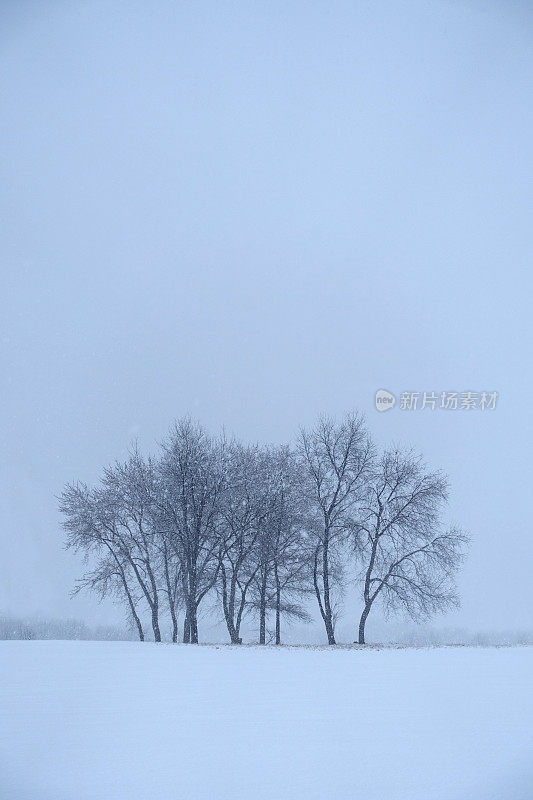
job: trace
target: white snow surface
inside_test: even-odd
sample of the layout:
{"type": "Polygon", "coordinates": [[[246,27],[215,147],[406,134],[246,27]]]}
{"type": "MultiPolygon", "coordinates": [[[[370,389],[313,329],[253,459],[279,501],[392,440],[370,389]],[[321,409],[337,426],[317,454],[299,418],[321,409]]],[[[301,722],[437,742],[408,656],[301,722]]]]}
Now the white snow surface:
{"type": "Polygon", "coordinates": [[[5,800],[200,800],[267,798],[274,800],[344,800],[531,800],[533,796],[533,647],[392,649],[196,646],[125,642],[0,641],[0,797],[5,800]]]}

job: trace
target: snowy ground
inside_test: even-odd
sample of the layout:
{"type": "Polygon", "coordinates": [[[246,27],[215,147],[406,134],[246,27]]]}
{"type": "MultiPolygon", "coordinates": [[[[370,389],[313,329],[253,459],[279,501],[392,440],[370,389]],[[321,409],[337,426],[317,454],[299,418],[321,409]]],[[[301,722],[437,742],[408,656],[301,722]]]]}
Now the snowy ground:
{"type": "Polygon", "coordinates": [[[340,649],[180,646],[116,642],[0,642],[0,797],[4,800],[205,800],[253,798],[323,800],[530,800],[533,796],[533,648],[340,649]]]}

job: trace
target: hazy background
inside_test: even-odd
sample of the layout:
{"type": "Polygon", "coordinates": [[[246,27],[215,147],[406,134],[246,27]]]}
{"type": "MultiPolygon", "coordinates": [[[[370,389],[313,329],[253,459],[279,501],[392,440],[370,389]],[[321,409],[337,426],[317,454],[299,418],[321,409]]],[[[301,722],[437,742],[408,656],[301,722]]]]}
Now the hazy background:
{"type": "MultiPolygon", "coordinates": [[[[95,480],[103,465],[124,454],[133,436],[148,450],[162,437],[172,419],[189,411],[213,430],[223,426],[248,440],[283,442],[320,413],[362,409],[377,440],[411,443],[452,477],[451,519],[470,530],[474,544],[460,580],[463,609],[435,623],[477,629],[533,628],[533,538],[531,534],[531,415],[533,411],[531,360],[532,64],[532,8],[528,2],[242,2],[20,2],[0,4],[2,363],[1,419],[0,610],[11,613],[80,617],[92,624],[121,621],[121,611],[86,597],[69,600],[69,592],[83,565],[63,549],[55,496],[69,479],[95,480]],[[496,390],[501,394],[497,410],[488,412],[374,411],[374,391],[496,390]]],[[[355,621],[356,609],[347,609],[347,625],[355,621]]]]}

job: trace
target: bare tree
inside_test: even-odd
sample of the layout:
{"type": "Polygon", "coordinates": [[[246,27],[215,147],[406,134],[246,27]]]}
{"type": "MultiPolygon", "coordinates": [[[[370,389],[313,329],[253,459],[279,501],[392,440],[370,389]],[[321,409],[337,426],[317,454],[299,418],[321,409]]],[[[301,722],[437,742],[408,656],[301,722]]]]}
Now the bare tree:
{"type": "Polygon", "coordinates": [[[164,534],[178,560],[185,614],[183,642],[198,643],[198,609],[202,600],[214,585],[218,574],[218,542],[216,531],[225,482],[224,442],[213,442],[201,426],[186,418],[174,424],[163,447],[163,456],[159,466],[161,489],[158,500],[159,512],[159,524],[164,530],[164,534]]]}
{"type": "Polygon", "coordinates": [[[226,463],[226,488],[221,505],[221,511],[217,527],[219,576],[218,591],[222,601],[223,611],[231,643],[241,643],[240,628],[246,606],[248,593],[260,566],[257,551],[261,528],[268,513],[268,502],[264,453],[257,447],[245,447],[234,441],[229,447],[226,463]]]}
{"type": "Polygon", "coordinates": [[[95,554],[109,556],[120,569],[134,577],[150,610],[152,627],[155,641],[161,641],[159,621],[159,598],[160,590],[157,572],[158,552],[155,542],[157,534],[154,524],[152,512],[156,493],[156,477],[151,459],[145,461],[135,448],[126,462],[116,464],[105,470],[101,486],[95,490],[90,490],[83,484],[68,485],[61,496],[60,509],[65,516],[64,526],[68,533],[67,546],[83,551],[88,555],[95,554]]]}
{"type": "Polygon", "coordinates": [[[154,519],[155,504],[158,493],[158,482],[154,464],[150,458],[144,459],[135,447],[128,459],[105,470],[103,482],[104,500],[112,511],[113,517],[114,536],[121,546],[121,550],[138,582],[150,610],[152,628],[156,642],[162,641],[159,621],[161,585],[158,572],[158,532],[154,519]]]}
{"type": "Polygon", "coordinates": [[[77,581],[71,596],[77,595],[81,591],[87,589],[97,593],[101,599],[108,597],[114,598],[121,605],[126,599],[129,620],[135,624],[140,641],[145,641],[145,636],[140,617],[137,612],[139,597],[135,595],[134,586],[135,582],[127,573],[127,566],[122,563],[115,553],[109,552],[107,556],[102,557],[96,567],[88,572],[77,581]]]}
{"type": "Polygon", "coordinates": [[[302,429],[299,439],[299,452],[307,483],[308,500],[313,511],[315,540],[313,556],[313,582],[319,608],[325,627],[329,644],[335,644],[335,601],[332,591],[333,587],[342,587],[342,549],[355,526],[359,503],[364,495],[366,482],[372,464],[374,451],[362,417],[358,415],[349,415],[339,424],[328,418],[321,418],[315,428],[308,432],[302,429]]]}
{"type": "Polygon", "coordinates": [[[266,489],[265,504],[266,513],[261,519],[256,550],[257,568],[253,585],[252,605],[259,618],[259,644],[265,644],[267,640],[267,621],[270,611],[275,614],[275,633],[271,636],[277,644],[281,643],[281,616],[308,621],[310,617],[297,601],[309,592],[309,539],[304,523],[305,494],[302,490],[300,465],[289,447],[276,447],[265,450],[264,457],[265,468],[264,483],[266,489]]]}
{"type": "Polygon", "coordinates": [[[410,453],[393,448],[377,458],[361,417],[352,414],[339,423],[322,418],[311,432],[301,431],[297,453],[287,447],[259,448],[213,439],[197,424],[186,418],[173,425],[158,461],[142,457],[135,447],[128,459],[105,470],[99,486],[93,490],[82,484],[67,485],[60,500],[68,546],[82,552],[91,567],[76,585],[123,602],[141,640],[145,638],[141,612],[148,609],[155,641],[161,641],[160,615],[171,616],[173,642],[178,640],[178,610],[184,609],[183,641],[198,643],[198,610],[204,598],[214,589],[221,603],[231,642],[240,644],[242,619],[251,610],[259,619],[259,643],[280,642],[282,618],[309,620],[303,601],[309,593],[315,593],[330,645],[335,643],[335,624],[346,583],[345,569],[359,563],[363,602],[357,639],[364,644],[366,620],[378,598],[388,612],[400,610],[417,620],[457,604],[454,580],[468,538],[457,528],[444,529],[441,518],[447,495],[447,482],[443,474],[428,471],[421,460],[410,453]],[[266,624],[274,617],[274,633],[266,624]]]}
{"type": "Polygon", "coordinates": [[[160,556],[159,571],[162,577],[162,592],[166,595],[172,626],[172,632],[171,634],[173,643],[177,643],[178,639],[178,609],[183,603],[183,598],[180,563],[175,554],[171,543],[167,535],[167,529],[165,525],[160,523],[160,517],[157,511],[155,515],[158,526],[158,530],[157,545],[159,549],[160,556]]]}
{"type": "Polygon", "coordinates": [[[441,521],[442,510],[448,496],[447,480],[441,473],[428,471],[421,459],[409,452],[393,449],[384,453],[375,467],[357,528],[355,542],[357,552],[363,563],[362,577],[364,606],[359,623],[358,643],[365,644],[365,625],[374,602],[380,597],[387,611],[399,609],[415,619],[424,618],[436,612],[444,611],[458,603],[454,582],[455,573],[463,558],[463,550],[468,540],[467,536],[457,528],[443,529],[441,521]]]}
{"type": "Polygon", "coordinates": [[[284,616],[302,621],[310,621],[310,616],[297,601],[311,592],[309,580],[309,537],[306,528],[307,510],[298,463],[290,449],[286,447],[275,448],[271,455],[274,478],[272,482],[273,503],[270,517],[272,576],[273,587],[269,604],[275,612],[275,644],[281,644],[281,618],[284,616]]]}

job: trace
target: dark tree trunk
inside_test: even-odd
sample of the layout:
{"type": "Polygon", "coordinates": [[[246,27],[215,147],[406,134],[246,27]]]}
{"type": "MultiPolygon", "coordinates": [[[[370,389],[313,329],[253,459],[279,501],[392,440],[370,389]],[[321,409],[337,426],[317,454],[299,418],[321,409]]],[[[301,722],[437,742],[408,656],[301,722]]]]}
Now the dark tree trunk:
{"type": "MultiPolygon", "coordinates": [[[[372,603],[379,591],[379,589],[371,596],[370,592],[372,573],[376,557],[379,538],[379,534],[377,531],[372,546],[371,555],[365,577],[364,594],[365,605],[360,620],[358,634],[358,644],[365,644],[365,629],[366,621],[370,612],[372,603]]],[[[381,518],[381,508],[378,519],[378,531],[381,518]]]]}
{"type": "Polygon", "coordinates": [[[183,637],[183,643],[190,643],[190,628],[189,621],[187,613],[184,620],[183,637]]]}
{"type": "Polygon", "coordinates": [[[242,639],[240,636],[240,628],[246,604],[246,597],[250,586],[255,576],[254,572],[249,578],[245,585],[240,588],[240,600],[237,612],[235,625],[236,639],[236,644],[242,644],[242,639]]]}
{"type": "Polygon", "coordinates": [[[154,638],[155,642],[161,642],[161,635],[159,626],[158,613],[158,606],[154,604],[151,609],[152,629],[153,627],[154,638]]]}
{"type": "Polygon", "coordinates": [[[196,616],[195,617],[191,626],[191,643],[197,644],[199,643],[198,632],[198,626],[196,616]]]}
{"type": "Polygon", "coordinates": [[[359,625],[358,636],[358,644],[365,644],[365,626],[370,610],[371,606],[370,604],[366,604],[361,616],[359,625]]]}
{"type": "Polygon", "coordinates": [[[281,606],[281,586],[279,578],[278,570],[276,564],[275,570],[276,592],[276,609],[275,632],[275,642],[277,646],[281,644],[280,628],[281,606]]]}
{"type": "Polygon", "coordinates": [[[222,581],[222,602],[224,615],[231,643],[234,644],[241,643],[238,630],[234,621],[235,609],[235,603],[236,583],[235,576],[232,576],[230,587],[230,592],[228,597],[226,572],[222,562],[220,560],[222,581]]]}
{"type": "Polygon", "coordinates": [[[265,569],[261,577],[260,598],[260,623],[259,644],[266,644],[266,599],[267,577],[267,571],[265,569]]]}
{"type": "Polygon", "coordinates": [[[137,628],[140,641],[144,641],[145,639],[144,633],[140,619],[137,613],[134,601],[128,585],[125,572],[117,556],[109,544],[106,544],[117,565],[118,573],[121,579],[128,602],[132,616],[135,622],[137,628]]]}
{"type": "Polygon", "coordinates": [[[189,610],[190,643],[198,644],[198,633],[197,612],[196,605],[192,603],[189,610]]]}
{"type": "Polygon", "coordinates": [[[161,637],[158,619],[158,598],[157,587],[153,573],[148,563],[146,565],[154,594],[151,595],[146,584],[141,575],[138,567],[133,558],[129,554],[128,559],[146,598],[151,610],[151,618],[155,642],[161,642],[161,637]]]}
{"type": "Polygon", "coordinates": [[[329,618],[327,614],[322,601],[322,595],[319,583],[319,575],[318,564],[319,548],[317,548],[315,552],[313,575],[313,580],[315,593],[319,607],[319,609],[325,625],[329,644],[335,644],[334,633],[331,616],[331,609],[329,609],[329,618]]]}
{"type": "Polygon", "coordinates": [[[136,612],[135,606],[131,597],[131,596],[128,590],[127,594],[130,607],[130,611],[135,622],[137,628],[140,641],[144,641],[145,639],[144,633],[139,616],[136,612]]]}
{"type": "Polygon", "coordinates": [[[169,607],[172,623],[172,639],[173,643],[177,643],[178,633],[178,625],[175,602],[175,590],[173,593],[170,577],[167,552],[165,548],[164,557],[165,577],[167,588],[167,592],[169,607]]]}
{"type": "Polygon", "coordinates": [[[328,640],[328,644],[332,645],[336,644],[333,625],[331,604],[330,599],[329,568],[329,542],[326,536],[323,549],[323,580],[324,600],[325,624],[328,640]]]}
{"type": "Polygon", "coordinates": [[[176,614],[174,609],[174,611],[172,614],[172,641],[173,643],[177,643],[178,635],[178,627],[176,614]]]}
{"type": "Polygon", "coordinates": [[[143,629],[139,618],[135,611],[133,611],[133,614],[134,618],[138,631],[138,633],[140,641],[144,642],[145,638],[143,629]]]}
{"type": "Polygon", "coordinates": [[[145,641],[144,633],[140,619],[136,611],[135,604],[131,595],[124,572],[121,568],[119,573],[123,583],[124,588],[128,601],[130,609],[131,614],[135,622],[137,628],[140,641],[145,641]]]}
{"type": "Polygon", "coordinates": [[[236,618],[235,630],[237,639],[235,643],[242,644],[242,639],[240,636],[240,628],[244,611],[246,604],[246,594],[251,578],[250,580],[241,591],[241,596],[236,618]]]}
{"type": "Polygon", "coordinates": [[[336,643],[334,632],[333,624],[332,623],[331,616],[329,616],[325,622],[326,631],[328,639],[328,645],[335,645],[336,643]]]}
{"type": "Polygon", "coordinates": [[[225,619],[231,643],[237,643],[238,635],[231,616],[229,612],[225,606],[224,611],[225,619]]]}

